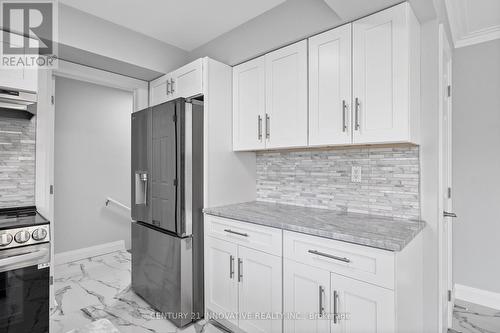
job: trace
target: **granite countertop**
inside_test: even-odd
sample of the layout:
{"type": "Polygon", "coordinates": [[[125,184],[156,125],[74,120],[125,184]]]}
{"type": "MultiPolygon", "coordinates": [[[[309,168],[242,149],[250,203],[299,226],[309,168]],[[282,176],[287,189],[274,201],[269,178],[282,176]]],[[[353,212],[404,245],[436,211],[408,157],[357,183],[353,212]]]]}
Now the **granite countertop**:
{"type": "Polygon", "coordinates": [[[354,213],[349,213],[338,211],[256,201],[243,203],[203,209],[206,214],[287,230],[373,247],[391,251],[400,251],[427,225],[422,221],[408,220],[354,213]]]}

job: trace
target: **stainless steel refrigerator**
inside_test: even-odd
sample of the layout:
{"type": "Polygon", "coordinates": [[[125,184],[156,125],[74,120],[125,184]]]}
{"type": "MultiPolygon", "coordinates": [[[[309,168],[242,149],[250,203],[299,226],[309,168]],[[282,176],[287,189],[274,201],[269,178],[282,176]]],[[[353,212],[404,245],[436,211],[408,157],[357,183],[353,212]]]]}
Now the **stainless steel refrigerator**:
{"type": "Polygon", "coordinates": [[[131,171],[132,183],[132,289],[165,317],[180,327],[184,326],[202,317],[204,310],[203,285],[203,102],[180,98],[132,114],[132,167],[131,171]]]}

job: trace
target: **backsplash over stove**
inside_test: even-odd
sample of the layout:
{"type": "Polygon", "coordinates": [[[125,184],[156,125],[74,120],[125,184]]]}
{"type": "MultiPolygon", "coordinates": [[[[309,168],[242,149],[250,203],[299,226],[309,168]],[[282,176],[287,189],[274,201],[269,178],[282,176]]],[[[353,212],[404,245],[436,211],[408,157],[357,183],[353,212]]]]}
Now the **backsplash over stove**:
{"type": "Polygon", "coordinates": [[[393,146],[389,147],[374,147],[272,152],[257,152],[257,200],[312,207],[347,211],[394,217],[420,218],[419,187],[420,172],[419,163],[419,148],[414,146],[393,146]],[[360,166],[362,171],[362,179],[360,183],[351,182],[351,166],[360,166]]]}
{"type": "Polygon", "coordinates": [[[36,129],[35,122],[36,116],[30,120],[5,117],[0,117],[0,208],[35,205],[35,137],[36,129]]]}

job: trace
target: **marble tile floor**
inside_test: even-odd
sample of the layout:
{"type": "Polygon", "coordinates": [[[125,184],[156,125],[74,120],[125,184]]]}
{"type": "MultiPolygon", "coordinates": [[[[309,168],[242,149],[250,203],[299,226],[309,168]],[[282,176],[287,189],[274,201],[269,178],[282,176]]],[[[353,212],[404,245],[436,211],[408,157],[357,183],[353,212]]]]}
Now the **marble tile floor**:
{"type": "Polygon", "coordinates": [[[475,304],[466,302],[460,300],[456,300],[453,315],[452,329],[449,330],[449,333],[455,333],[459,332],[464,333],[500,333],[500,311],[475,304]]]}
{"type": "Polygon", "coordinates": [[[54,283],[57,306],[51,312],[50,333],[85,332],[113,333],[117,331],[121,333],[172,333],[176,332],[189,333],[209,333],[222,332],[210,324],[198,323],[189,326],[181,330],[165,319],[155,318],[156,311],[130,289],[131,271],[131,254],[126,251],[120,251],[86,259],[62,265],[56,266],[54,283]],[[113,325],[107,330],[100,325],[92,325],[92,323],[106,318],[113,325]]]}

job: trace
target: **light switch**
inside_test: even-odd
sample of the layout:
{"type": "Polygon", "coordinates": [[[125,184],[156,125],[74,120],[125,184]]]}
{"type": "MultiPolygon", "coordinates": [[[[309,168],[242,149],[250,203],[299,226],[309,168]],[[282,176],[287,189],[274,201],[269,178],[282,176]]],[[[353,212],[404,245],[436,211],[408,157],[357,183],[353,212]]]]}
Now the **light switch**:
{"type": "Polygon", "coordinates": [[[361,166],[352,166],[351,171],[351,181],[353,182],[357,182],[357,183],[361,182],[362,176],[361,170],[361,166]]]}

